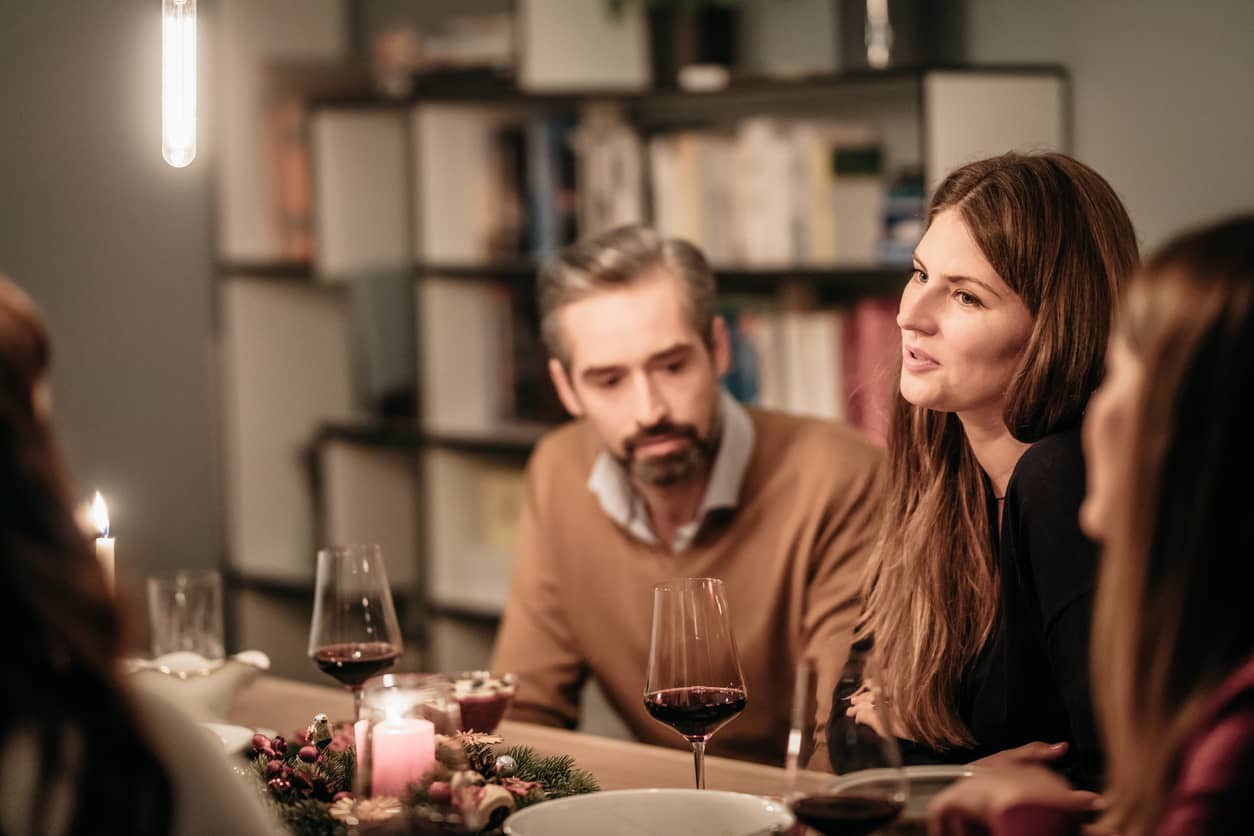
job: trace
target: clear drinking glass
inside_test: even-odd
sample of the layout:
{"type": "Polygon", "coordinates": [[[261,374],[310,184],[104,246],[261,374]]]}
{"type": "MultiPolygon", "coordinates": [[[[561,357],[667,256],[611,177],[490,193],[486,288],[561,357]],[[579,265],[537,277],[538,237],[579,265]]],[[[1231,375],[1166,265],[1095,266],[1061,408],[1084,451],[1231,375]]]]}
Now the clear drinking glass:
{"type": "Polygon", "coordinates": [[[653,718],[672,727],[693,745],[696,788],[705,789],[704,755],[706,744],[718,729],[736,717],[746,707],[747,695],[737,654],[724,586],[720,579],[688,578],[655,585],[651,642],[644,696],[645,707],[653,718]]]}
{"type": "Polygon", "coordinates": [[[206,663],[220,663],[224,657],[222,579],[220,572],[209,570],[181,570],[150,576],[147,580],[147,601],[151,633],[151,644],[154,658],[173,653],[192,653],[202,657],[206,663]]]}
{"type": "Polygon", "coordinates": [[[362,685],[365,681],[393,664],[403,651],[402,638],[386,573],[382,549],[376,545],[347,545],[322,549],[317,557],[314,611],[311,624],[308,652],[319,669],[338,680],[353,693],[355,702],[354,720],[360,714],[362,685]]]}
{"type": "Polygon", "coordinates": [[[802,658],[796,669],[786,765],[789,792],[787,800],[798,821],[826,836],[867,836],[889,826],[901,815],[907,801],[907,781],[888,711],[876,710],[876,725],[860,723],[845,715],[851,699],[840,699],[829,726],[827,710],[820,712],[818,701],[819,689],[816,662],[802,658]]]}

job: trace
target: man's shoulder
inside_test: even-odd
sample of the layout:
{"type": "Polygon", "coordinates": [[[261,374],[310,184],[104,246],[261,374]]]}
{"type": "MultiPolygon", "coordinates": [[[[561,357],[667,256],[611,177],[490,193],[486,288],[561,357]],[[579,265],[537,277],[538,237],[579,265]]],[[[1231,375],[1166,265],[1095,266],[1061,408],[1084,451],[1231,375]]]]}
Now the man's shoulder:
{"type": "Polygon", "coordinates": [[[571,419],[545,432],[536,443],[532,460],[567,459],[573,456],[590,456],[594,459],[599,450],[599,445],[594,431],[586,420],[571,419]]]}
{"type": "Polygon", "coordinates": [[[883,458],[883,450],[873,444],[862,432],[845,423],[755,408],[749,411],[755,427],[755,443],[769,459],[781,465],[795,462],[809,469],[833,469],[847,471],[875,470],[883,458]]]}
{"type": "Polygon", "coordinates": [[[528,462],[527,469],[531,478],[541,477],[547,479],[559,476],[564,483],[576,479],[581,485],[589,474],[603,447],[593,428],[586,420],[577,419],[566,422],[544,433],[536,443],[528,462]]]}
{"type": "Polygon", "coordinates": [[[755,426],[755,448],[749,477],[760,487],[773,484],[790,495],[810,497],[821,504],[834,501],[841,502],[851,494],[860,495],[872,489],[881,471],[883,451],[872,443],[858,430],[847,424],[753,408],[750,412],[755,426]]]}

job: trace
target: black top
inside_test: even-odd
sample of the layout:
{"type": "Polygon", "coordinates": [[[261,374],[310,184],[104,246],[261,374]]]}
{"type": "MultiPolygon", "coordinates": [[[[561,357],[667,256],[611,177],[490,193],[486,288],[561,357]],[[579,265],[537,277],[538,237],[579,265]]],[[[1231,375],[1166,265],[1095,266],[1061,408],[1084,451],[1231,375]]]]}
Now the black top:
{"type": "MultiPolygon", "coordinates": [[[[901,741],[905,763],[962,763],[1033,741],[1070,743],[1069,753],[1057,766],[1077,786],[1096,789],[1101,785],[1102,759],[1090,698],[1089,677],[1089,634],[1098,559],[1098,547],[1079,530],[1078,512],[1085,493],[1085,473],[1079,429],[1050,435],[1030,447],[1018,461],[1007,488],[997,548],[1001,592],[1000,615],[987,646],[959,682],[959,714],[978,742],[975,748],[937,751],[913,742],[901,741]]],[[[851,656],[833,702],[832,722],[839,722],[847,704],[839,700],[860,684],[863,647],[851,656]]],[[[996,501],[989,489],[990,519],[996,521],[996,501]]]]}

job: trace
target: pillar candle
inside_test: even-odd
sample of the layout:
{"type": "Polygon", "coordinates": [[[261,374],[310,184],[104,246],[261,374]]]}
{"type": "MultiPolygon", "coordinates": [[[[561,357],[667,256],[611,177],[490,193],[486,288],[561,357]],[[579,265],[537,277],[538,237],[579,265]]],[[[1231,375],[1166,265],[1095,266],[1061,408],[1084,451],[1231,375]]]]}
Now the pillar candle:
{"type": "Polygon", "coordinates": [[[407,719],[389,719],[374,725],[371,752],[371,796],[388,796],[403,797],[409,785],[418,781],[433,767],[435,760],[434,737],[434,725],[429,720],[407,719]]]}

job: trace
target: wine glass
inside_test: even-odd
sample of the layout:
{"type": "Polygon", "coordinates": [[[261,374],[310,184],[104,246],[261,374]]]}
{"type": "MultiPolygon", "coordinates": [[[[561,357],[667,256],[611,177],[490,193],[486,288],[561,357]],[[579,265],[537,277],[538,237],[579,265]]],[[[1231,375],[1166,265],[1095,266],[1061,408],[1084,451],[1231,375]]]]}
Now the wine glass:
{"type": "Polygon", "coordinates": [[[826,836],[866,836],[890,825],[904,811],[908,793],[899,746],[886,711],[875,712],[879,729],[846,716],[852,694],[861,690],[858,683],[841,683],[830,725],[826,710],[820,713],[817,700],[819,685],[816,661],[803,658],[797,664],[786,759],[788,802],[799,822],[826,836]]]}
{"type": "Polygon", "coordinates": [[[378,545],[345,545],[320,550],[317,557],[315,600],[309,640],[309,655],[322,671],[339,681],[354,694],[354,720],[359,717],[361,705],[361,687],[366,680],[393,664],[402,652],[402,641],[381,549],[378,545]]]}
{"type": "Polygon", "coordinates": [[[747,700],[722,581],[708,578],[687,578],[655,585],[651,642],[644,696],[645,707],[653,718],[672,727],[692,744],[697,789],[705,789],[704,755],[706,744],[716,731],[744,710],[747,700]]]}

